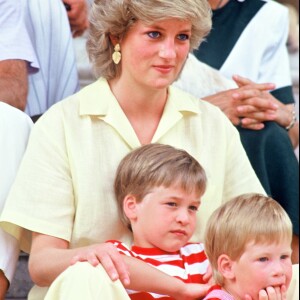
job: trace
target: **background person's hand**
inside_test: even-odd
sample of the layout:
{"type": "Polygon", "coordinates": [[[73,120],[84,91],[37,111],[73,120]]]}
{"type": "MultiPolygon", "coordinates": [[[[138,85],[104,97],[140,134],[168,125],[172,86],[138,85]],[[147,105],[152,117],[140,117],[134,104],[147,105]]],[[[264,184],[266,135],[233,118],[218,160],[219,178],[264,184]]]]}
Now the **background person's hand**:
{"type": "MultiPolygon", "coordinates": [[[[243,117],[242,123],[243,127],[251,129],[252,124],[256,124],[261,123],[268,121],[274,121],[279,125],[283,127],[287,127],[290,123],[292,118],[293,105],[286,105],[281,102],[272,95],[269,91],[265,90],[255,89],[259,86],[248,79],[238,76],[234,76],[233,78],[241,90],[240,89],[234,97],[238,100],[242,100],[242,103],[237,108],[238,113],[243,117]]],[[[272,86],[270,83],[270,90],[272,86]]]]}
{"type": "Polygon", "coordinates": [[[70,24],[73,36],[73,37],[77,37],[82,35],[88,27],[89,23],[88,18],[88,5],[86,0],[63,0],[63,2],[69,6],[71,10],[67,11],[70,24]]]}
{"type": "Polygon", "coordinates": [[[264,128],[263,122],[267,120],[273,120],[278,107],[279,106],[268,99],[265,99],[265,93],[274,88],[273,84],[265,83],[267,84],[248,84],[235,89],[226,90],[210,96],[206,97],[203,99],[219,107],[224,112],[235,126],[241,125],[246,128],[256,130],[260,130],[264,128]],[[251,123],[243,120],[246,116],[254,118],[254,113],[259,113],[256,120],[251,119],[251,123]]]}

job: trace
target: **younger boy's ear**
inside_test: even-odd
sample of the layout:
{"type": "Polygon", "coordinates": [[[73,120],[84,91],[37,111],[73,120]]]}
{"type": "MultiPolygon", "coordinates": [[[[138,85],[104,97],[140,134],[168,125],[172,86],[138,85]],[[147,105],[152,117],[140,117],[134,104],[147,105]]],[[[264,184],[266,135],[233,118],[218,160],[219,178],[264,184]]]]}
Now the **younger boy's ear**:
{"type": "Polygon", "coordinates": [[[130,221],[136,219],[137,215],[137,204],[136,197],[132,195],[127,195],[124,200],[123,203],[123,207],[124,213],[130,221]]]}
{"type": "Polygon", "coordinates": [[[234,263],[230,258],[228,255],[223,254],[219,257],[218,262],[218,268],[223,277],[227,279],[234,279],[235,277],[234,269],[233,267],[234,263]]]}

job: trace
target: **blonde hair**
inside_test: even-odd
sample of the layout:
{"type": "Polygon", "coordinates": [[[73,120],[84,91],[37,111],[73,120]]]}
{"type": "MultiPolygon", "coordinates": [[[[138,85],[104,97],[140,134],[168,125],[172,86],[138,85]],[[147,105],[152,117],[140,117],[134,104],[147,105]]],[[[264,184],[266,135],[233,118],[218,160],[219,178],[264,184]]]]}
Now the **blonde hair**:
{"type": "Polygon", "coordinates": [[[245,250],[247,244],[253,241],[255,244],[268,243],[272,244],[287,240],[292,242],[292,224],[290,219],[280,204],[271,198],[258,194],[246,194],[235,198],[223,205],[214,212],[208,221],[205,234],[205,250],[211,264],[216,282],[221,285],[223,284],[223,277],[218,271],[218,259],[222,254],[226,254],[233,260],[238,260],[245,250]]]}
{"type": "Polygon", "coordinates": [[[122,221],[130,228],[130,222],[123,212],[123,204],[124,198],[128,195],[134,195],[139,203],[150,192],[152,188],[162,186],[166,188],[173,186],[179,187],[189,193],[195,192],[200,197],[204,194],[206,187],[206,175],[204,170],[196,159],[183,150],[176,149],[171,146],[158,144],[151,144],[141,147],[128,154],[121,162],[117,170],[114,186],[115,194],[117,200],[122,221]]]}
{"type": "Polygon", "coordinates": [[[190,20],[192,25],[191,50],[199,47],[200,43],[209,32],[211,28],[211,9],[207,0],[95,0],[90,12],[90,24],[89,35],[87,43],[87,50],[89,54],[90,61],[92,62],[96,76],[102,76],[109,80],[114,78],[120,74],[121,65],[115,65],[112,61],[112,55],[114,51],[114,47],[110,39],[111,35],[121,40],[136,21],[139,20],[148,24],[152,24],[158,21],[172,18],[176,18],[182,20],[190,20]]]}

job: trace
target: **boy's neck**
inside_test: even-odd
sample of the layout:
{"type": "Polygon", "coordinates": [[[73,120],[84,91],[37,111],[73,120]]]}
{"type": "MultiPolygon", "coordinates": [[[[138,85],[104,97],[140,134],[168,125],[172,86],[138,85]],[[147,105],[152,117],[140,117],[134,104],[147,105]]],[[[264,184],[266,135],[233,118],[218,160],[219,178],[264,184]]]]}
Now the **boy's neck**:
{"type": "Polygon", "coordinates": [[[234,284],[228,283],[223,283],[225,284],[221,287],[223,291],[227,292],[232,298],[232,299],[237,300],[243,300],[245,299],[240,299],[235,291],[235,288],[234,284]]]}

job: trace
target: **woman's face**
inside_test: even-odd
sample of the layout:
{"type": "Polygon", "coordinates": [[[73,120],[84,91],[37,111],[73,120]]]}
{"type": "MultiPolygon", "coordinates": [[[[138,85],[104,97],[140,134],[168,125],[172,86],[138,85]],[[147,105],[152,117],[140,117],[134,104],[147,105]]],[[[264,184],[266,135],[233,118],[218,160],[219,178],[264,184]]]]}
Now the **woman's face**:
{"type": "Polygon", "coordinates": [[[192,25],[190,21],[182,21],[175,18],[157,22],[152,25],[146,25],[138,20],[133,27],[128,32],[125,37],[121,42],[122,62],[122,68],[121,79],[123,79],[129,84],[133,86],[138,85],[153,89],[162,89],[167,87],[176,80],[187,58],[190,48],[190,40],[192,29],[192,25]]]}

